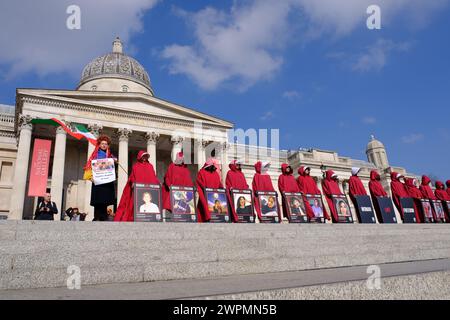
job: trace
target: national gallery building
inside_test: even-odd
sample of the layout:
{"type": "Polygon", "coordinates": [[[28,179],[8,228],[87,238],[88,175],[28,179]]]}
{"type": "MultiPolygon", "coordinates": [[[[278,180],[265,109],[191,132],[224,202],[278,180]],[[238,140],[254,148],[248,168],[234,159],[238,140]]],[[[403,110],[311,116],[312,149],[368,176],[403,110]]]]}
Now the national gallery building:
{"type": "Polygon", "coordinates": [[[82,73],[81,80],[75,90],[42,89],[17,89],[15,106],[0,105],[0,217],[4,219],[32,219],[38,198],[27,196],[32,155],[35,139],[52,140],[47,187],[60,213],[71,206],[89,214],[86,220],[93,220],[93,208],[89,205],[92,182],[83,180],[83,168],[94,147],[86,140],[76,140],[60,127],[43,124],[31,123],[33,119],[59,119],[69,127],[73,124],[84,124],[96,137],[101,133],[112,137],[111,151],[118,157],[121,168],[118,169],[117,192],[119,198],[128,178],[127,174],[135,161],[139,150],[147,150],[158,177],[162,181],[167,168],[176,152],[183,150],[186,158],[192,162],[188,166],[194,179],[207,158],[214,156],[222,165],[221,174],[224,182],[230,160],[239,158],[243,163],[243,171],[250,186],[255,171],[253,166],[258,160],[271,162],[272,166],[269,172],[276,189],[281,163],[289,163],[296,174],[301,165],[310,167],[319,187],[324,168],[333,170],[339,175],[342,190],[348,194],[348,182],[352,167],[362,167],[359,176],[368,191],[369,172],[377,168],[382,177],[382,185],[390,192],[390,172],[395,171],[411,177],[404,169],[390,166],[384,145],[373,137],[366,147],[368,162],[340,156],[335,152],[314,149],[287,151],[230,142],[228,132],[234,125],[225,120],[155,97],[148,73],[139,62],[124,53],[121,41],[117,38],[113,43],[112,52],[96,58],[87,64],[82,73]]]}

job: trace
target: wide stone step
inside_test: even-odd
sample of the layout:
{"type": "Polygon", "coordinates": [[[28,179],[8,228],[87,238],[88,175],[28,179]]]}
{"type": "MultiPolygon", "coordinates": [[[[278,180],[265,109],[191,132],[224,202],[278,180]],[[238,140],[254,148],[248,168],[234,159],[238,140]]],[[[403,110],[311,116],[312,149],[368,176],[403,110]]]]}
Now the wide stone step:
{"type": "Polygon", "coordinates": [[[197,224],[117,223],[6,221],[0,223],[0,289],[9,289],[66,286],[67,266],[74,265],[80,267],[82,284],[97,284],[117,282],[133,282],[210,277],[245,274],[302,270],[446,258],[450,258],[450,225],[291,225],[197,224]]]}

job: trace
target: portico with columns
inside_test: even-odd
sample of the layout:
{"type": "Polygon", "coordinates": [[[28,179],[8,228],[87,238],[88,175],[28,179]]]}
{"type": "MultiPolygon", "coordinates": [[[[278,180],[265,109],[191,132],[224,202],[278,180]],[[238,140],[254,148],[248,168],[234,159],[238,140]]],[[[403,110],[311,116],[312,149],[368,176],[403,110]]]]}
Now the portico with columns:
{"type": "Polygon", "coordinates": [[[95,147],[84,140],[76,140],[70,136],[60,127],[56,128],[44,124],[32,125],[31,120],[36,118],[41,119],[57,118],[69,125],[73,123],[84,124],[94,135],[105,134],[112,138],[111,150],[118,159],[117,178],[117,200],[119,201],[130,171],[140,150],[146,150],[150,155],[150,161],[154,166],[158,177],[162,182],[166,170],[176,153],[182,150],[185,154],[186,161],[194,179],[198,170],[209,155],[205,155],[210,144],[217,144],[221,163],[227,163],[227,157],[223,150],[227,143],[226,130],[231,127],[229,123],[207,117],[195,119],[195,114],[191,114],[191,119],[187,118],[188,109],[183,108],[183,118],[176,119],[173,113],[170,118],[166,111],[171,105],[164,101],[165,115],[157,114],[157,110],[163,107],[155,97],[145,97],[141,94],[120,94],[119,100],[123,101],[123,106],[127,106],[127,97],[135,104],[137,99],[141,104],[148,103],[147,107],[151,112],[122,109],[112,107],[107,108],[103,105],[97,105],[89,101],[106,94],[99,92],[79,92],[81,96],[75,102],[78,92],[70,91],[58,91],[19,89],[17,110],[18,124],[18,149],[12,198],[11,218],[22,219],[22,212],[32,213],[33,199],[27,199],[27,175],[22,173],[29,171],[33,142],[35,138],[52,139],[52,149],[49,173],[49,181],[52,198],[60,210],[75,206],[84,212],[92,213],[92,207],[89,206],[91,182],[82,180],[83,167],[95,147]],[[208,140],[196,137],[197,133],[191,132],[195,121],[208,128],[208,140]],[[64,93],[70,96],[70,102],[57,102],[64,93]]]}
{"type": "Polygon", "coordinates": [[[158,177],[162,183],[167,167],[178,152],[183,151],[193,179],[209,155],[205,155],[209,145],[216,144],[216,156],[220,156],[222,161],[227,158],[223,154],[223,146],[227,146],[227,129],[233,128],[230,122],[155,97],[148,73],[136,60],[124,54],[120,40],[115,39],[111,53],[96,58],[84,68],[80,82],[76,90],[17,89],[15,115],[16,131],[18,142],[11,201],[11,207],[7,219],[20,219],[32,217],[36,199],[27,196],[28,178],[34,138],[39,138],[53,140],[50,161],[48,190],[60,213],[69,207],[77,207],[83,212],[89,213],[88,218],[92,218],[93,209],[90,205],[91,182],[82,179],[84,165],[95,147],[85,140],[77,140],[70,136],[61,128],[43,124],[32,124],[32,119],[45,119],[56,118],[68,125],[75,124],[83,124],[96,136],[103,134],[108,135],[112,139],[111,150],[118,160],[116,191],[118,203],[132,166],[136,160],[139,150],[147,150],[158,177]]]}

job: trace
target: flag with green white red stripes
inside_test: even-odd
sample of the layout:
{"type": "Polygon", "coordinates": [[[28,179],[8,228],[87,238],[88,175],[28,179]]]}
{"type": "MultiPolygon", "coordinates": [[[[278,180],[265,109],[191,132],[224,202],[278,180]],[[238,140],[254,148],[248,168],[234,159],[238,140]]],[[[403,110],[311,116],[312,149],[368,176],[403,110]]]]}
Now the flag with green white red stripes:
{"type": "Polygon", "coordinates": [[[65,123],[55,118],[49,119],[33,119],[31,122],[34,124],[45,124],[52,125],[57,127],[61,126],[66,132],[77,140],[81,140],[82,138],[86,138],[91,144],[96,145],[97,140],[95,136],[82,124],[78,124],[74,123],[72,124],[72,128],[68,127],[65,123]]]}

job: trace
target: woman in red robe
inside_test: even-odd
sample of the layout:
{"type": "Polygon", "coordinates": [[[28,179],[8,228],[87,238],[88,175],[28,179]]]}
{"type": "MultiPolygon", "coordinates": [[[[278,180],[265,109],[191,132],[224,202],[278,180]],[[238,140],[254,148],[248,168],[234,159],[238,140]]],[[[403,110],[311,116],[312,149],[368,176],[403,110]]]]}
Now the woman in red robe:
{"type": "MultiPolygon", "coordinates": [[[[437,199],[443,201],[443,202],[450,201],[450,195],[446,192],[444,184],[440,181],[436,181],[435,186],[436,186],[435,195],[437,199]]],[[[444,209],[446,216],[446,222],[449,223],[450,223],[450,208],[449,208],[444,205],[444,209]]]]}
{"type": "Polygon", "coordinates": [[[450,201],[450,195],[446,192],[444,184],[440,181],[436,181],[435,185],[436,187],[435,194],[436,198],[442,201],[450,201]]]}
{"type": "Polygon", "coordinates": [[[327,170],[325,174],[325,179],[322,180],[322,189],[326,197],[327,202],[329,206],[330,210],[332,214],[333,222],[339,222],[338,215],[335,207],[334,206],[332,196],[335,195],[344,195],[340,189],[338,182],[338,178],[336,174],[331,170],[327,170]]]}
{"type": "Polygon", "coordinates": [[[409,194],[405,186],[400,180],[400,179],[405,177],[404,176],[396,172],[391,172],[391,186],[392,196],[394,203],[398,210],[401,216],[402,220],[404,219],[403,209],[400,200],[402,198],[410,198],[409,194]]]}
{"type": "Polygon", "coordinates": [[[349,194],[350,198],[353,203],[355,208],[359,208],[358,207],[356,199],[357,196],[367,196],[367,192],[361,180],[358,176],[358,175],[361,170],[361,168],[357,167],[353,167],[352,170],[352,175],[349,179],[349,194]]]}
{"type": "Polygon", "coordinates": [[[184,162],[184,157],[183,152],[178,152],[174,161],[169,166],[164,177],[164,181],[162,190],[163,200],[163,208],[169,211],[171,210],[170,187],[172,186],[193,187],[193,183],[190,172],[187,166],[184,162]]]}
{"type": "Polygon", "coordinates": [[[437,199],[430,186],[431,180],[428,176],[424,175],[423,174],[421,184],[419,188],[423,196],[423,198],[431,200],[437,200],[437,199]]]}
{"type": "Polygon", "coordinates": [[[387,193],[380,182],[381,178],[379,174],[376,170],[372,170],[370,174],[369,188],[371,196],[374,200],[377,197],[387,197],[388,195],[387,193]]]}
{"type": "MultiPolygon", "coordinates": [[[[304,195],[303,197],[306,208],[307,214],[310,219],[314,219],[315,217],[313,210],[310,205],[306,198],[306,195],[323,195],[317,186],[316,182],[310,175],[310,171],[311,171],[310,167],[301,166],[298,170],[299,175],[297,179],[297,183],[299,187],[299,189],[304,195]]],[[[330,217],[324,205],[323,207],[323,214],[325,219],[330,220],[330,217]]]]}
{"type": "Polygon", "coordinates": [[[367,193],[362,182],[358,176],[359,171],[360,173],[361,168],[352,168],[352,175],[349,180],[349,192],[350,196],[354,199],[357,196],[362,196],[367,195],[367,193]]]}
{"type": "Polygon", "coordinates": [[[245,177],[241,169],[241,162],[237,160],[232,160],[229,165],[229,169],[230,169],[227,173],[226,177],[226,181],[227,197],[230,204],[233,222],[238,222],[238,216],[236,212],[232,197],[231,191],[232,189],[243,190],[248,190],[249,188],[245,177]]]}
{"type": "Polygon", "coordinates": [[[197,191],[199,196],[199,200],[197,210],[198,222],[209,222],[211,218],[208,208],[208,203],[205,194],[205,188],[210,188],[214,189],[223,188],[220,177],[218,173],[213,160],[212,159],[208,159],[202,168],[198,173],[196,181],[197,191]]]}
{"type": "MultiPolygon", "coordinates": [[[[288,164],[284,163],[281,165],[281,169],[282,173],[279,177],[278,182],[278,188],[280,192],[281,193],[286,192],[295,193],[299,193],[300,191],[299,187],[295,178],[293,175],[293,173],[292,169],[288,164]]],[[[283,216],[286,217],[288,216],[287,203],[286,205],[285,200],[283,196],[282,198],[283,216]]]]}
{"type": "MultiPolygon", "coordinates": [[[[252,187],[254,194],[254,206],[260,220],[262,219],[262,213],[260,205],[257,196],[258,192],[275,192],[270,175],[267,173],[270,167],[270,162],[263,162],[259,161],[254,165],[255,169],[255,172],[252,183],[252,187]]],[[[281,216],[278,204],[277,202],[278,212],[278,218],[281,223],[281,216]]]]}
{"type": "Polygon", "coordinates": [[[422,217],[422,213],[420,200],[423,198],[421,191],[416,187],[416,183],[417,183],[416,179],[408,178],[406,179],[405,180],[405,187],[407,191],[410,198],[413,198],[414,202],[414,206],[416,214],[416,221],[417,223],[421,223],[424,221],[422,217]]]}
{"type": "Polygon", "coordinates": [[[446,192],[450,195],[450,180],[447,180],[446,183],[447,188],[446,192]]]}
{"type": "Polygon", "coordinates": [[[150,155],[145,151],[140,150],[137,157],[137,162],[133,166],[132,171],[126,184],[123,190],[122,196],[115,216],[113,221],[134,221],[134,192],[133,185],[134,183],[151,184],[161,184],[156,176],[155,171],[152,165],[148,160],[150,155]]]}
{"type": "MultiPolygon", "coordinates": [[[[424,175],[423,174],[421,184],[419,188],[421,192],[424,199],[426,199],[430,200],[430,204],[432,200],[437,200],[437,199],[430,186],[431,180],[428,176],[424,175]]],[[[434,208],[433,204],[432,207],[432,212],[434,220],[437,221],[437,217],[434,208]]]]}
{"type": "Polygon", "coordinates": [[[377,198],[380,197],[388,197],[387,193],[380,182],[381,181],[381,177],[377,171],[373,169],[370,173],[369,189],[373,204],[375,208],[376,214],[379,222],[383,221],[383,218],[381,213],[381,209],[378,203],[377,198]]]}

